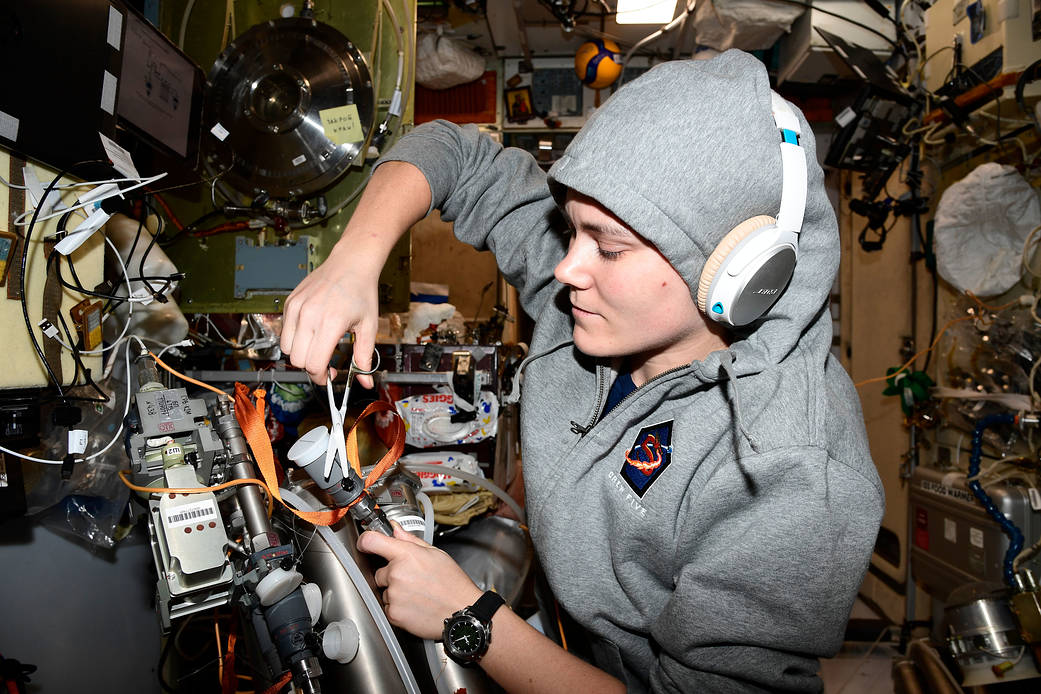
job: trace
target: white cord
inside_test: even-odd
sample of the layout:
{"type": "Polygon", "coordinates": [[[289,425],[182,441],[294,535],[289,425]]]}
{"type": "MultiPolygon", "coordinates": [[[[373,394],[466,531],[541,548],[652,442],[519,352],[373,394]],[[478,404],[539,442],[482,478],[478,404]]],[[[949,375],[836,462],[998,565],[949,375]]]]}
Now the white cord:
{"type": "Polygon", "coordinates": [[[674,28],[685,20],[688,15],[693,11],[696,1],[692,1],[686,4],[683,12],[672,20],[642,39],[632,46],[623,59],[622,64],[622,69],[618,81],[618,88],[624,83],[624,72],[631,58],[635,51],[647,43],[651,42],[674,28]]]}
{"type": "Polygon", "coordinates": [[[181,22],[178,43],[178,48],[183,50],[187,27],[191,13],[194,7],[195,0],[188,0],[185,7],[181,22]]]}
{"type": "MultiPolygon", "coordinates": [[[[98,186],[115,183],[132,182],[137,182],[143,180],[139,177],[135,178],[132,177],[128,178],[115,178],[91,181],[73,182],[56,185],[51,190],[59,190],[63,191],[77,188],[98,186]]],[[[21,190],[31,190],[28,186],[14,184],[10,182],[2,176],[0,176],[0,183],[9,188],[21,190]]]]}
{"type": "MultiPolygon", "coordinates": [[[[41,223],[60,216],[68,212],[86,208],[97,204],[106,199],[117,195],[122,196],[129,192],[150,184],[166,176],[166,172],[165,172],[149,178],[129,179],[138,181],[138,183],[127,188],[113,190],[111,194],[69,207],[37,218],[37,223],[41,223]]],[[[25,221],[30,218],[36,208],[26,211],[16,217],[12,223],[18,226],[27,226],[29,221],[25,221]]]]}
{"type": "MultiPolygon", "coordinates": [[[[127,376],[127,389],[125,406],[123,416],[120,420],[120,424],[112,438],[102,449],[88,456],[75,459],[74,462],[78,464],[90,461],[104,454],[116,441],[120,439],[123,429],[123,423],[129,411],[131,399],[129,369],[130,365],[129,358],[129,348],[125,356],[125,364],[127,376]]],[[[57,465],[65,464],[63,460],[59,460],[43,459],[25,455],[9,449],[0,445],[0,451],[28,461],[46,464],[57,465]]]]}

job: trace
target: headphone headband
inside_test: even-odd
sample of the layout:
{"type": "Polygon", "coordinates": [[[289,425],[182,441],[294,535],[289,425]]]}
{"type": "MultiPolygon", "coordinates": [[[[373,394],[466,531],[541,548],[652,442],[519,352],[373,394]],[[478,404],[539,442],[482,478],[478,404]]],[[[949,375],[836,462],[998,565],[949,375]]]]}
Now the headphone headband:
{"type": "Polygon", "coordinates": [[[772,114],[780,133],[780,145],[782,165],[782,190],[780,210],[777,216],[777,228],[798,234],[801,229],[807,193],[807,169],[804,151],[800,143],[801,131],[799,120],[783,98],[771,90],[772,114]]]}

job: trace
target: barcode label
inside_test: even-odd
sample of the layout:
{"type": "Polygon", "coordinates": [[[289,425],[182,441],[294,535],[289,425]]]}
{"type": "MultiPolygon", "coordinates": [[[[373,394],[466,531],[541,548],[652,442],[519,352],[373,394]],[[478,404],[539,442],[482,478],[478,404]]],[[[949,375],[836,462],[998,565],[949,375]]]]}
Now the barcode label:
{"type": "Polygon", "coordinates": [[[166,520],[168,526],[173,527],[195,523],[199,521],[218,517],[216,506],[214,502],[210,500],[206,500],[184,505],[167,512],[166,520]]]}
{"type": "Polygon", "coordinates": [[[405,532],[422,533],[425,528],[425,520],[416,516],[405,516],[395,519],[405,532]]]}

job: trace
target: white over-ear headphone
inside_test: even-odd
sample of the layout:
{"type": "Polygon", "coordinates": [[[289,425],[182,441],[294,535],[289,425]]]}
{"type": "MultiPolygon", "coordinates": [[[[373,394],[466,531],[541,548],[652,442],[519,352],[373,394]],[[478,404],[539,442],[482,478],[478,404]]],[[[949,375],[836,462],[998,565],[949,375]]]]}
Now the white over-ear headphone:
{"type": "Polygon", "coordinates": [[[732,326],[743,326],[762,316],[780,297],[792,276],[798,256],[798,238],[801,228],[806,201],[807,185],[807,167],[804,150],[799,141],[801,132],[799,120],[785,101],[776,92],[771,92],[773,117],[780,132],[782,169],[782,189],[780,209],[776,219],[765,214],[746,220],[732,229],[717,246],[707,261],[700,277],[697,297],[699,308],[711,319],[732,326]]]}

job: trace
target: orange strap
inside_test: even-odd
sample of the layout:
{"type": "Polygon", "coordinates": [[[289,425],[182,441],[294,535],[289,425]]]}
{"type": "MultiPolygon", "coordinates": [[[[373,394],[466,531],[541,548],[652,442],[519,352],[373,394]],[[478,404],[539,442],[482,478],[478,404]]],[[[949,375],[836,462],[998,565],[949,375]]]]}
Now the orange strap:
{"type": "Polygon", "coordinates": [[[279,694],[290,681],[293,675],[291,671],[282,674],[281,678],[263,692],[263,694],[279,694]]]}
{"type": "MultiPolygon", "coordinates": [[[[274,497],[296,515],[314,525],[329,526],[339,522],[348,512],[347,508],[323,511],[306,512],[293,509],[281,499],[275,471],[274,457],[265,423],[265,390],[258,389],[250,393],[249,386],[236,382],[235,407],[236,416],[260,469],[264,480],[274,497]]],[[[349,463],[356,471],[360,471],[360,465],[356,430],[359,423],[367,416],[380,412],[394,412],[394,433],[391,447],[366,477],[365,488],[369,488],[394,463],[399,459],[404,450],[405,428],[393,405],[382,401],[375,401],[367,406],[351,428],[346,439],[346,446],[349,463]]]]}

